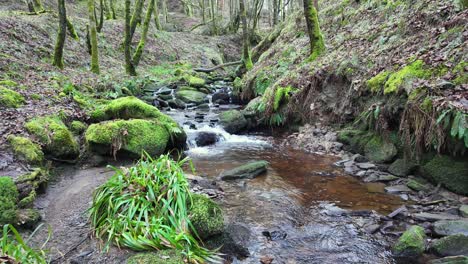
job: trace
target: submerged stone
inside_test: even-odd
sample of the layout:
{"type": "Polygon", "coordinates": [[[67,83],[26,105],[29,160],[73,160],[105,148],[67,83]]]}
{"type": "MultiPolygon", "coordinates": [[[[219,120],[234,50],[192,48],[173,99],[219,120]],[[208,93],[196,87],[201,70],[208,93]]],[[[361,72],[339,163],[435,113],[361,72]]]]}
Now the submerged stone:
{"type": "Polygon", "coordinates": [[[220,179],[223,180],[249,179],[256,178],[254,177],[258,176],[263,173],[266,172],[268,163],[267,161],[254,161],[227,171],[224,172],[220,174],[220,179]]]}
{"type": "Polygon", "coordinates": [[[432,243],[431,248],[437,255],[444,256],[454,256],[463,255],[468,256],[468,236],[460,234],[454,235],[447,236],[437,240],[432,243]]]}
{"type": "Polygon", "coordinates": [[[74,159],[78,157],[79,153],[79,146],[73,135],[65,125],[58,117],[50,116],[46,116],[33,119],[25,124],[26,129],[32,134],[43,144],[45,152],[57,158],[66,159],[74,159]]]}
{"type": "Polygon", "coordinates": [[[414,259],[420,256],[424,252],[425,248],[425,242],[426,236],[424,232],[424,228],[414,225],[404,232],[397,242],[393,248],[393,253],[396,258],[410,259],[414,259]]]}
{"type": "Polygon", "coordinates": [[[224,229],[224,220],[223,213],[219,205],[206,196],[198,194],[192,194],[192,203],[189,210],[189,218],[197,234],[201,239],[205,239],[212,236],[217,235],[222,233],[224,229]]]}
{"type": "Polygon", "coordinates": [[[220,113],[219,117],[221,126],[227,131],[227,132],[232,134],[237,133],[244,129],[248,127],[248,122],[244,116],[240,111],[236,110],[228,110],[230,111],[225,111],[221,113],[220,113]]]}

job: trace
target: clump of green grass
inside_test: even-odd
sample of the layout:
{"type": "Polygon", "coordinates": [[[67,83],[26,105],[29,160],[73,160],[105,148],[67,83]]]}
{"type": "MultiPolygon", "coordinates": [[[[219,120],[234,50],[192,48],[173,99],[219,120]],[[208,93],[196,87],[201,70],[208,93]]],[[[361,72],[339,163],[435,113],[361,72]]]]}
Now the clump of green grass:
{"type": "MultiPolygon", "coordinates": [[[[45,256],[45,252],[41,250],[37,250],[30,248],[15,228],[11,225],[3,225],[3,231],[2,236],[0,240],[0,262],[7,261],[4,263],[21,263],[42,264],[46,264],[45,256]]],[[[35,232],[33,232],[32,237],[35,232]]]]}
{"type": "Polygon", "coordinates": [[[106,251],[112,243],[119,247],[124,246],[137,251],[150,250],[175,249],[181,252],[190,263],[217,262],[218,256],[212,251],[203,248],[195,238],[197,235],[188,217],[189,213],[188,203],[191,199],[188,182],[181,167],[187,160],[177,162],[172,160],[168,155],[163,155],[154,161],[149,155],[145,155],[134,167],[120,169],[114,168],[115,174],[103,185],[98,188],[94,194],[90,215],[91,221],[96,237],[106,241],[105,246],[106,251]]]}

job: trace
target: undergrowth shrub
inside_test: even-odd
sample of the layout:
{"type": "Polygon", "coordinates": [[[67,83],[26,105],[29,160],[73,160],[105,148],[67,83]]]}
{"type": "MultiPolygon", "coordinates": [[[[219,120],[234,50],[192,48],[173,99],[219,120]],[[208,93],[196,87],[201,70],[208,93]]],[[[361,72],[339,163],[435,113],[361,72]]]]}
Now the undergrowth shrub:
{"type": "MultiPolygon", "coordinates": [[[[45,252],[41,250],[31,249],[27,244],[28,240],[24,241],[23,239],[16,229],[11,225],[3,225],[2,236],[0,240],[0,262],[3,263],[45,264],[47,263],[45,259],[45,252]]],[[[35,232],[33,232],[32,237],[35,232]]]]}
{"type": "Polygon", "coordinates": [[[189,219],[189,212],[188,203],[191,199],[188,182],[181,167],[187,160],[177,162],[172,160],[168,155],[163,155],[154,161],[147,153],[134,167],[120,169],[114,168],[115,174],[103,185],[98,188],[94,194],[92,206],[89,210],[92,225],[97,238],[105,240],[106,251],[112,243],[118,246],[124,246],[137,251],[150,250],[175,249],[182,252],[188,261],[192,263],[217,262],[219,257],[213,252],[202,247],[196,239],[197,235],[189,219]]]}

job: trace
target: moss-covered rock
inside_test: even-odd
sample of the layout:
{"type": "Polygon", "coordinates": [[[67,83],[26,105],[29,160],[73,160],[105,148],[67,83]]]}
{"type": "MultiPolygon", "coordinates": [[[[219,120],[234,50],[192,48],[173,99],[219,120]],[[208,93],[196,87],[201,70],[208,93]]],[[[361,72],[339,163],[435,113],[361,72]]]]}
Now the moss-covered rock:
{"type": "Polygon", "coordinates": [[[403,159],[396,159],[390,166],[388,170],[391,173],[397,176],[403,177],[408,175],[412,173],[415,169],[417,165],[417,164],[409,160],[403,159]]]}
{"type": "Polygon", "coordinates": [[[116,119],[134,119],[157,118],[162,115],[158,109],[133,96],[129,96],[116,99],[100,107],[91,113],[91,117],[93,121],[102,121],[116,119]]]}
{"type": "Polygon", "coordinates": [[[205,239],[212,236],[223,233],[224,227],[224,222],[223,213],[219,205],[206,196],[197,194],[192,194],[192,203],[190,207],[189,213],[189,217],[192,224],[198,235],[201,239],[205,239]]]}
{"type": "Polygon", "coordinates": [[[15,223],[17,219],[17,208],[18,192],[17,188],[15,184],[11,178],[6,176],[2,176],[4,177],[0,177],[0,225],[15,223]]]}
{"type": "Polygon", "coordinates": [[[397,149],[394,144],[390,142],[385,140],[378,136],[374,136],[367,142],[364,148],[364,152],[367,158],[374,162],[381,163],[389,162],[393,160],[398,153],[397,149]]]}
{"type": "Polygon", "coordinates": [[[244,129],[248,127],[248,122],[247,120],[241,112],[237,110],[228,110],[230,111],[225,111],[220,114],[219,117],[221,126],[229,133],[234,134],[232,133],[237,133],[244,129]]]}
{"type": "Polygon", "coordinates": [[[115,154],[120,150],[124,150],[134,156],[138,157],[145,151],[152,156],[156,156],[162,154],[166,148],[170,139],[170,135],[165,124],[158,120],[130,119],[132,120],[124,120],[108,121],[90,125],[85,134],[85,138],[91,151],[97,152],[101,154],[115,154]]]}
{"type": "Polygon", "coordinates": [[[194,76],[188,76],[184,79],[186,79],[186,82],[190,85],[188,86],[197,87],[202,87],[206,85],[206,81],[204,79],[194,76]]]}
{"type": "Polygon", "coordinates": [[[46,169],[36,168],[32,172],[22,175],[15,180],[15,183],[18,189],[19,193],[18,200],[19,200],[18,205],[19,208],[23,208],[30,207],[34,202],[36,198],[37,194],[44,193],[48,183],[49,179],[49,173],[46,169]]]}
{"type": "MultiPolygon", "coordinates": [[[[384,94],[396,93],[405,85],[415,79],[420,78],[424,79],[430,77],[433,72],[424,68],[424,62],[421,60],[417,60],[412,63],[404,67],[398,71],[390,75],[385,83],[384,90],[384,94]]],[[[407,93],[409,94],[411,91],[408,90],[407,93]]]]}
{"type": "Polygon", "coordinates": [[[423,176],[436,183],[441,183],[445,187],[450,190],[459,194],[468,195],[468,161],[463,159],[458,160],[448,156],[436,156],[421,167],[421,171],[420,172],[423,176]]]}
{"type": "Polygon", "coordinates": [[[22,210],[18,210],[17,217],[18,215],[17,221],[17,225],[18,225],[22,227],[30,229],[34,229],[41,220],[42,218],[39,212],[35,209],[20,209],[22,210]]]}
{"type": "Polygon", "coordinates": [[[431,248],[437,255],[442,256],[452,256],[463,255],[468,256],[468,236],[466,236],[461,234],[455,235],[447,236],[437,240],[432,243],[431,248]]]}
{"type": "Polygon", "coordinates": [[[411,189],[420,192],[418,191],[422,191],[427,192],[431,190],[431,188],[429,184],[422,179],[420,178],[416,178],[414,179],[410,179],[407,183],[406,185],[411,189]]]}
{"type": "Polygon", "coordinates": [[[359,153],[364,154],[364,148],[366,144],[372,136],[370,135],[366,132],[361,130],[353,129],[346,129],[338,132],[337,136],[337,140],[340,142],[348,145],[350,150],[355,153],[359,153]]]}
{"type": "Polygon", "coordinates": [[[156,252],[140,253],[135,255],[129,258],[126,263],[129,264],[182,264],[186,263],[182,255],[175,250],[160,250],[156,252]]]}
{"type": "Polygon", "coordinates": [[[462,234],[466,236],[468,236],[468,219],[464,219],[456,220],[444,220],[436,221],[434,224],[434,233],[440,236],[444,236],[462,234]]]}
{"type": "Polygon", "coordinates": [[[18,85],[18,83],[14,82],[16,81],[8,80],[0,80],[0,86],[1,86],[17,87],[18,85]]]}
{"type": "Polygon", "coordinates": [[[25,124],[25,128],[32,134],[43,144],[45,152],[55,157],[63,159],[74,159],[78,157],[79,153],[79,146],[73,135],[58,117],[48,116],[33,119],[25,124]]]}
{"type": "Polygon", "coordinates": [[[178,90],[176,93],[176,97],[186,103],[193,103],[197,105],[201,104],[205,102],[206,94],[198,91],[186,90],[178,90]]]}
{"type": "Polygon", "coordinates": [[[425,242],[426,236],[423,228],[415,225],[410,227],[409,229],[405,231],[394,246],[393,251],[394,256],[398,258],[409,258],[414,259],[420,256],[424,252],[425,248],[425,242]]]}
{"type": "Polygon", "coordinates": [[[82,133],[86,130],[87,126],[86,124],[80,121],[76,120],[74,121],[72,121],[70,125],[70,130],[76,135],[78,135],[82,133]]]}
{"type": "Polygon", "coordinates": [[[16,108],[24,104],[25,100],[23,96],[17,92],[7,88],[0,86],[0,106],[11,108],[16,108]]]}
{"type": "Polygon", "coordinates": [[[221,180],[226,180],[247,179],[251,179],[256,177],[267,171],[267,167],[269,163],[266,161],[253,161],[222,173],[219,176],[221,180]]]}
{"type": "Polygon", "coordinates": [[[29,138],[10,135],[8,138],[8,140],[15,154],[18,159],[26,162],[32,164],[41,164],[44,158],[44,154],[41,149],[39,145],[31,141],[29,138]]]}

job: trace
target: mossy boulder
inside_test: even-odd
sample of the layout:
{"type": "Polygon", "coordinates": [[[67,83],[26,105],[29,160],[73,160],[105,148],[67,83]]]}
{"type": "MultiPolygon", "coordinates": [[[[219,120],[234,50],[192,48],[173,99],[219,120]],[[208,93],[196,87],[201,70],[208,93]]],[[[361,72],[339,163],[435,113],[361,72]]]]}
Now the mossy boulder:
{"type": "Polygon", "coordinates": [[[152,156],[156,156],[162,154],[168,145],[170,139],[170,135],[167,128],[163,122],[156,120],[130,119],[132,120],[125,120],[107,121],[90,125],[85,134],[85,138],[90,150],[102,154],[116,154],[118,151],[123,150],[136,157],[141,156],[142,152],[145,151],[152,156]]]}
{"type": "Polygon", "coordinates": [[[188,90],[178,90],[176,93],[176,97],[186,103],[192,103],[198,105],[204,103],[206,98],[206,94],[198,91],[188,90]]]}
{"type": "Polygon", "coordinates": [[[79,145],[73,135],[62,121],[58,117],[48,116],[32,119],[31,121],[27,122],[25,126],[29,133],[33,134],[42,144],[45,152],[55,157],[63,159],[74,159],[78,157],[79,153],[79,145]]]}
{"type": "Polygon", "coordinates": [[[425,248],[425,242],[426,236],[423,228],[419,226],[414,225],[405,231],[394,246],[392,251],[395,257],[398,258],[410,259],[414,259],[420,256],[424,252],[425,248]]]}
{"type": "Polygon", "coordinates": [[[189,218],[197,234],[201,239],[205,239],[215,235],[221,234],[224,229],[224,221],[222,209],[219,206],[219,205],[206,196],[197,194],[192,194],[192,203],[189,210],[189,218]]]}
{"type": "Polygon", "coordinates": [[[198,87],[202,87],[206,85],[206,81],[203,79],[199,77],[193,76],[186,76],[185,79],[189,86],[200,88],[198,87]]]}
{"type": "Polygon", "coordinates": [[[229,110],[222,112],[219,116],[221,126],[222,126],[227,132],[232,134],[237,133],[247,128],[248,124],[248,122],[244,115],[239,111],[237,110],[229,110]]]}
{"type": "Polygon", "coordinates": [[[160,250],[156,252],[140,253],[135,255],[127,259],[127,264],[183,264],[185,263],[183,255],[175,250],[160,250]]]}
{"type": "Polygon", "coordinates": [[[86,130],[87,126],[86,124],[80,121],[76,120],[75,120],[71,122],[70,126],[70,130],[76,135],[78,135],[82,133],[86,130]]]}
{"type": "Polygon", "coordinates": [[[267,171],[267,167],[269,163],[266,161],[254,161],[224,172],[220,174],[220,179],[223,180],[249,179],[255,178],[256,177],[267,171]]]}
{"type": "Polygon", "coordinates": [[[35,200],[37,195],[45,192],[49,179],[49,173],[46,169],[36,168],[32,172],[22,175],[15,180],[15,183],[18,189],[19,194],[18,198],[19,202],[18,203],[18,207],[23,208],[29,207],[33,204],[35,200]]]}
{"type": "Polygon", "coordinates": [[[458,159],[460,160],[447,156],[436,156],[421,167],[420,174],[424,177],[436,183],[440,183],[447,189],[456,193],[464,195],[468,195],[468,160],[458,159]]]}
{"type": "Polygon", "coordinates": [[[397,176],[403,177],[413,173],[417,165],[417,164],[409,160],[403,159],[396,159],[390,166],[388,170],[391,173],[397,176]]]}
{"type": "Polygon", "coordinates": [[[468,236],[460,234],[454,235],[447,236],[437,240],[432,243],[431,248],[433,252],[440,256],[452,256],[463,255],[468,256],[468,236]]]}
{"type": "Polygon", "coordinates": [[[395,145],[391,142],[387,141],[383,139],[379,136],[373,136],[366,144],[364,147],[364,152],[366,157],[370,160],[377,163],[383,163],[392,161],[395,157],[397,155],[398,151],[395,145]]]}
{"type": "Polygon", "coordinates": [[[91,113],[91,119],[98,122],[101,121],[117,119],[135,119],[156,118],[160,117],[162,114],[156,107],[152,106],[137,98],[132,96],[116,99],[98,108],[91,113]]]}
{"type": "Polygon", "coordinates": [[[406,185],[411,189],[420,192],[418,191],[422,191],[427,192],[431,190],[431,186],[423,179],[419,178],[414,178],[416,179],[410,179],[407,183],[406,185]]]}
{"type": "Polygon", "coordinates": [[[3,175],[0,179],[0,225],[16,223],[17,217],[17,210],[18,192],[17,188],[15,184],[11,178],[3,175]]]}
{"type": "Polygon", "coordinates": [[[25,100],[23,96],[17,92],[7,88],[0,86],[0,106],[11,108],[16,108],[24,104],[25,100]]]}
{"type": "Polygon", "coordinates": [[[20,160],[24,161],[31,164],[41,164],[44,158],[44,154],[41,149],[39,145],[33,142],[28,138],[24,137],[9,135],[8,140],[14,152],[16,157],[20,160]]]}

